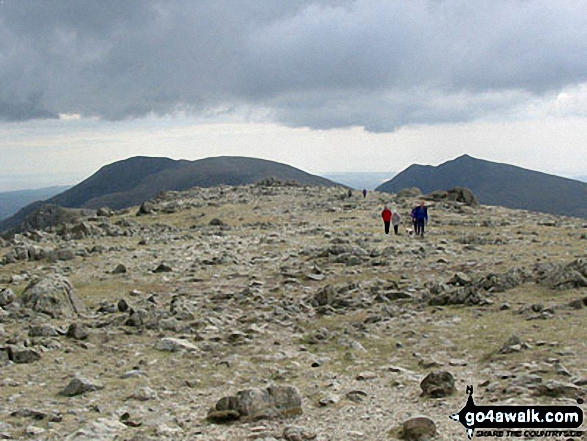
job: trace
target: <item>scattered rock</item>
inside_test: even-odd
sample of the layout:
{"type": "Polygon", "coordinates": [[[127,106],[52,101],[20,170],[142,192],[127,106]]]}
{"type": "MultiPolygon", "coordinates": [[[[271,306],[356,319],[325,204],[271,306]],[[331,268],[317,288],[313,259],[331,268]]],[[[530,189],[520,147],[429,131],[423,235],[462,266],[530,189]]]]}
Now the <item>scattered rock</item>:
{"type": "Polygon", "coordinates": [[[32,282],[27,286],[20,299],[21,304],[25,307],[29,308],[36,312],[44,313],[54,318],[72,318],[86,313],[86,308],[83,302],[74,289],[71,283],[67,278],[57,275],[50,275],[32,282]]]}
{"type": "Polygon", "coordinates": [[[435,398],[440,398],[449,396],[455,393],[455,381],[453,376],[449,372],[443,371],[437,371],[431,373],[423,379],[420,385],[422,392],[421,396],[425,396],[435,398]]]}
{"type": "Polygon", "coordinates": [[[127,273],[127,269],[125,265],[121,264],[119,264],[112,270],[112,274],[123,274],[127,273]]]}
{"type": "Polygon", "coordinates": [[[428,441],[434,438],[437,434],[436,424],[430,419],[426,417],[417,417],[408,420],[403,423],[400,436],[403,439],[409,441],[428,441]]]}
{"type": "Polygon", "coordinates": [[[158,398],[157,392],[148,386],[144,386],[137,389],[128,398],[139,401],[143,401],[154,400],[158,398]]]}
{"type": "Polygon", "coordinates": [[[33,325],[29,330],[28,335],[31,337],[56,337],[60,335],[60,332],[53,326],[49,324],[43,324],[39,325],[33,325]]]}
{"type": "Polygon", "coordinates": [[[517,335],[512,335],[502,346],[498,351],[499,354],[508,354],[522,351],[522,343],[520,339],[517,335]]]}
{"type": "Polygon", "coordinates": [[[12,290],[7,288],[4,288],[0,289],[0,307],[3,307],[8,305],[12,303],[16,298],[16,297],[12,290]]]}
{"type": "Polygon", "coordinates": [[[153,203],[149,201],[144,201],[141,205],[136,215],[138,216],[151,214],[155,213],[155,207],[153,203]]]}
{"type": "Polygon", "coordinates": [[[19,409],[11,413],[10,416],[14,417],[23,418],[30,418],[39,421],[44,420],[55,423],[62,421],[62,415],[58,413],[48,412],[31,409],[19,409]]]}
{"type": "Polygon", "coordinates": [[[316,439],[317,435],[315,433],[303,428],[295,426],[286,426],[281,437],[286,441],[307,441],[316,439]]]}
{"type": "Polygon", "coordinates": [[[67,333],[67,337],[72,338],[76,340],[83,340],[87,339],[89,335],[89,331],[85,325],[78,323],[72,323],[68,328],[67,333]]]}
{"type": "Polygon", "coordinates": [[[104,441],[113,441],[128,427],[117,420],[111,420],[104,418],[100,418],[95,421],[90,422],[85,426],[68,435],[65,439],[65,441],[93,441],[97,440],[104,441]]]}
{"type": "Polygon", "coordinates": [[[180,338],[168,337],[164,337],[157,343],[156,348],[161,351],[177,352],[184,350],[190,352],[199,352],[199,348],[194,344],[186,340],[180,338]]]}
{"type": "Polygon", "coordinates": [[[461,272],[459,272],[454,274],[454,275],[448,282],[449,285],[467,286],[472,284],[472,279],[467,275],[461,272]]]}
{"type": "Polygon", "coordinates": [[[348,399],[356,403],[360,403],[364,401],[367,396],[368,396],[366,392],[359,390],[354,390],[346,393],[345,396],[348,399]]]}
{"type": "Polygon", "coordinates": [[[401,190],[397,193],[397,197],[400,198],[408,198],[417,197],[421,195],[422,195],[422,191],[419,188],[415,187],[409,187],[411,188],[406,188],[401,190]]]}
{"type": "Polygon", "coordinates": [[[577,259],[561,268],[554,267],[551,271],[539,276],[539,279],[542,275],[541,283],[553,289],[558,289],[560,290],[587,287],[587,259],[577,259]]]}
{"type": "Polygon", "coordinates": [[[97,391],[98,390],[103,389],[103,386],[99,384],[91,382],[91,381],[82,377],[75,376],[68,384],[59,394],[70,397],[80,395],[89,392],[97,391]]]}
{"type": "Polygon", "coordinates": [[[38,352],[30,348],[19,346],[8,346],[8,353],[9,359],[13,362],[17,364],[24,364],[33,363],[41,359],[41,354],[38,352]]]}
{"type": "Polygon", "coordinates": [[[365,381],[372,380],[377,378],[377,374],[376,374],[373,372],[367,371],[359,373],[356,377],[356,380],[361,381],[365,381]]]}
{"type": "Polygon", "coordinates": [[[238,392],[236,396],[226,397],[220,399],[214,407],[209,410],[208,419],[213,422],[220,423],[236,420],[243,420],[245,421],[284,417],[298,415],[302,413],[301,404],[301,397],[296,388],[289,386],[271,386],[266,389],[249,389],[238,392]]]}
{"type": "Polygon", "coordinates": [[[128,311],[130,307],[129,306],[125,299],[120,299],[117,304],[117,308],[119,312],[123,312],[123,313],[128,311]]]}
{"type": "Polygon", "coordinates": [[[172,268],[164,263],[160,263],[153,271],[153,273],[161,273],[172,272],[173,270],[172,268]]]}
{"type": "Polygon", "coordinates": [[[545,396],[555,398],[560,398],[562,397],[575,399],[584,395],[584,391],[579,387],[571,383],[564,383],[554,380],[549,380],[545,382],[538,384],[534,389],[534,394],[537,396],[545,396]]]}

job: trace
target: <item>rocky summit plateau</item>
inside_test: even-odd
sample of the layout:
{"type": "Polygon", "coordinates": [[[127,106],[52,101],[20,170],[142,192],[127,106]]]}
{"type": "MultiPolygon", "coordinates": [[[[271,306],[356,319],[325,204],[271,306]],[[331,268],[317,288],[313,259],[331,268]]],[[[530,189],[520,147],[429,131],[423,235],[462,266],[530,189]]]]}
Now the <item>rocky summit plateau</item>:
{"type": "Polygon", "coordinates": [[[102,208],[43,230],[31,230],[0,242],[0,439],[85,440],[389,440],[466,439],[465,428],[448,417],[465,406],[467,385],[473,385],[477,405],[579,405],[584,411],[587,388],[587,222],[582,219],[459,202],[448,198],[428,201],[429,221],[424,239],[407,234],[410,209],[419,202],[418,195],[369,192],[366,198],[343,187],[314,187],[268,179],[255,184],[165,192],[139,206],[117,211],[102,208]],[[385,203],[403,216],[399,235],[385,235],[380,214],[385,203]]]}

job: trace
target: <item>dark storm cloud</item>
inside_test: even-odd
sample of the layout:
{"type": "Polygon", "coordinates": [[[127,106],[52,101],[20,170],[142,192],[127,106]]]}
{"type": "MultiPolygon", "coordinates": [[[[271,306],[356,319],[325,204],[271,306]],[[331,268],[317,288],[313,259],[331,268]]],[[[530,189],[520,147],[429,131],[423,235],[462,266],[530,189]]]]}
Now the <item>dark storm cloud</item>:
{"type": "Polygon", "coordinates": [[[183,111],[205,114],[240,110],[261,111],[267,117],[287,125],[326,128],[360,125],[374,131],[389,131],[406,124],[465,121],[510,109],[531,99],[587,81],[587,7],[580,1],[367,0],[295,1],[281,2],[270,0],[129,1],[5,0],[0,10],[0,120],[17,120],[54,117],[60,113],[78,113],[112,120],[183,111]]]}

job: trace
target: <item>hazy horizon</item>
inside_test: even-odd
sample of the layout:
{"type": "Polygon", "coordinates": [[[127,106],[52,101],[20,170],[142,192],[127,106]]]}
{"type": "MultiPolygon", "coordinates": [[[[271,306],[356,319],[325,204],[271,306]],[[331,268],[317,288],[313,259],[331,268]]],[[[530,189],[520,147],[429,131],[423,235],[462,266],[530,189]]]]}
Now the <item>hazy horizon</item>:
{"type": "MultiPolygon", "coordinates": [[[[40,184],[27,187],[19,187],[13,183],[23,182],[29,180],[31,176],[23,175],[19,177],[11,176],[6,181],[4,176],[0,173],[0,193],[8,193],[26,191],[30,191],[45,190],[56,187],[72,187],[80,183],[91,176],[93,173],[85,176],[67,181],[66,178],[61,179],[55,176],[50,177],[46,181],[43,176],[33,176],[40,184]]],[[[392,179],[396,175],[404,169],[395,171],[329,171],[316,173],[312,173],[335,181],[345,185],[352,185],[353,181],[361,180],[363,175],[389,176],[388,179],[392,179]],[[357,176],[358,180],[350,179],[342,179],[338,181],[334,178],[338,176],[342,177],[345,176],[349,177],[353,175],[357,176]]],[[[577,180],[587,183],[587,172],[584,174],[568,176],[560,174],[554,174],[554,175],[577,180]]],[[[372,185],[363,185],[366,189],[371,190],[376,187],[372,185]]],[[[374,179],[367,177],[369,182],[374,179]]],[[[355,188],[364,188],[360,185],[355,188]]],[[[381,183],[385,181],[377,181],[381,183]]]]}

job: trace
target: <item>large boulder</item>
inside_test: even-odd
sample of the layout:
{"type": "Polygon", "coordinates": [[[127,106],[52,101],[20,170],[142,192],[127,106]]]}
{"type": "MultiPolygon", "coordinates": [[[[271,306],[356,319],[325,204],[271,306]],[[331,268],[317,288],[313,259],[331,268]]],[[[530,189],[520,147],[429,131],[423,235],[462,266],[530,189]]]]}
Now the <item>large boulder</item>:
{"type": "Polygon", "coordinates": [[[411,441],[425,441],[436,438],[437,433],[436,424],[430,419],[426,417],[417,417],[407,420],[403,424],[400,437],[404,440],[411,441]]]}
{"type": "Polygon", "coordinates": [[[547,273],[541,282],[543,284],[548,286],[553,289],[561,289],[559,290],[587,287],[587,259],[577,259],[562,268],[556,268],[547,273]]]}
{"type": "Polygon", "coordinates": [[[224,397],[219,400],[214,407],[209,410],[208,415],[208,419],[213,422],[220,423],[236,420],[251,421],[263,419],[277,418],[298,415],[302,413],[301,402],[301,397],[297,389],[291,386],[271,386],[266,389],[249,389],[238,392],[236,396],[224,397]]]}
{"type": "Polygon", "coordinates": [[[415,187],[411,187],[409,188],[405,188],[401,190],[397,193],[397,197],[400,198],[406,198],[417,197],[421,195],[422,195],[422,191],[419,188],[415,187]]]}
{"type": "Polygon", "coordinates": [[[441,190],[435,191],[426,197],[433,200],[440,201],[445,200],[459,202],[469,206],[473,206],[474,207],[480,205],[476,197],[473,192],[469,189],[464,187],[455,187],[445,191],[441,190]]]}
{"type": "Polygon", "coordinates": [[[86,306],[76,292],[70,281],[65,277],[58,275],[50,275],[43,278],[32,281],[26,288],[21,297],[20,302],[22,306],[32,309],[33,311],[46,314],[54,318],[73,318],[86,313],[86,306]]]}
{"type": "Polygon", "coordinates": [[[443,371],[431,372],[420,384],[423,393],[420,395],[435,398],[447,397],[455,393],[455,381],[453,376],[449,372],[443,371]]]}
{"type": "Polygon", "coordinates": [[[71,397],[84,394],[84,393],[96,391],[105,388],[100,384],[96,383],[82,377],[76,376],[68,383],[60,393],[60,395],[71,397]]]}
{"type": "Polygon", "coordinates": [[[469,188],[461,187],[456,187],[448,190],[448,199],[454,201],[463,203],[469,206],[478,206],[479,202],[474,194],[469,188]]]}
{"type": "Polygon", "coordinates": [[[11,290],[7,288],[4,288],[0,289],[0,307],[3,307],[8,305],[14,301],[16,297],[12,290],[11,290]]]}

